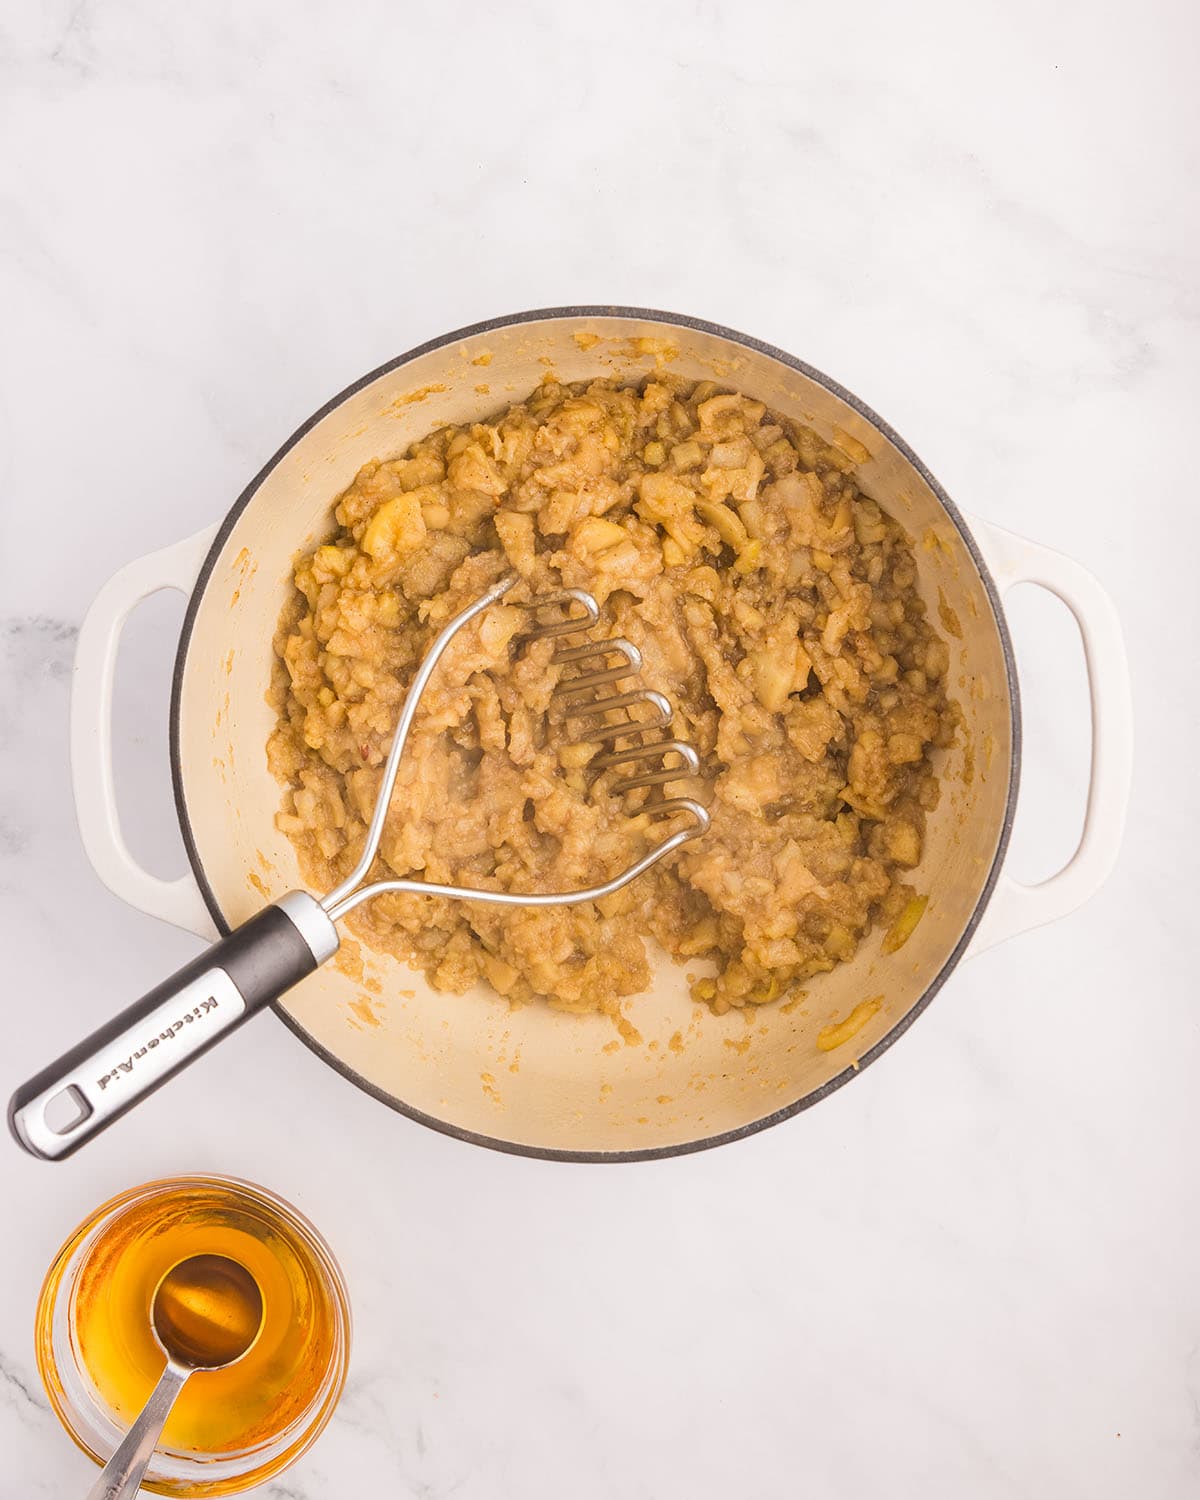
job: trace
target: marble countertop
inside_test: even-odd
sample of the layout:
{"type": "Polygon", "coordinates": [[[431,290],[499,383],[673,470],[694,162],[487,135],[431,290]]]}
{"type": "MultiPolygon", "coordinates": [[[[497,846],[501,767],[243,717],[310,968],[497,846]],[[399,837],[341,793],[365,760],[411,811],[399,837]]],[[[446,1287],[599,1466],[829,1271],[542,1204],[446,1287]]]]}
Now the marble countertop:
{"type": "MultiPolygon", "coordinates": [[[[1133,666],[1140,739],[1130,826],[1118,872],[1084,911],[965,965],[917,1026],[863,1078],[796,1120],[733,1147],[664,1163],[593,1169],[503,1157],[440,1137],[373,1104],[265,1017],[69,1163],[51,1168],[0,1142],[0,1445],[3,1495],[82,1496],[94,1475],[51,1418],[32,1359],[31,1320],[39,1279],[61,1239],[98,1200],[136,1181],[193,1168],[258,1179],[297,1203],[327,1233],[344,1265],[358,1315],[352,1379],[332,1426],[310,1456],[261,1493],[273,1500],[744,1497],[1180,1497],[1200,1485],[1200,1178],[1189,1158],[1200,1133],[1200,1036],[1190,918],[1196,886],[1195,499],[1179,466],[1200,398],[1194,79],[1199,13],[1179,0],[866,4],[414,6],[112,0],[47,0],[0,17],[0,507],[0,880],[6,950],[4,1091],[197,950],[197,941],[120,906],[87,867],[74,826],[67,772],[67,694],[74,633],[89,599],[117,565],[214,521],[297,422],[361,373],[440,331],[520,308],[584,301],[668,307],[745,329],[827,370],[884,414],[966,508],[1071,553],[1104,578],[1122,609],[1133,666]]],[[[1061,864],[1080,825],[1087,731],[1080,649],[1059,605],[1027,589],[1011,598],[1027,712],[1027,769],[1011,869],[1031,879],[1061,864]]],[[[167,677],[182,604],[163,595],[132,621],[117,685],[117,769],[135,850],[163,873],[182,869],[165,759],[167,677]]]]}

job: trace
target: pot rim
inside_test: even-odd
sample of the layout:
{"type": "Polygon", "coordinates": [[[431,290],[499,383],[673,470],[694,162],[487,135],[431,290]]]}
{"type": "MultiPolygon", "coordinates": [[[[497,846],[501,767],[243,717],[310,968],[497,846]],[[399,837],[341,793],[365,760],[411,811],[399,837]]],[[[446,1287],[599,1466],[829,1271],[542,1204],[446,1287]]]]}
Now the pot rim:
{"type": "Polygon", "coordinates": [[[189,597],[173,668],[169,722],[169,749],[175,806],[191,870],[218,931],[225,936],[232,930],[210,885],[198,853],[184,795],[180,735],[182,685],[192,633],[202,597],[227,538],[269,474],[308,432],[342,403],[379,378],[424,355],[467,338],[524,323],[587,318],[622,318],[703,332],[777,360],[821,386],[850,406],[887,438],[921,476],[944,509],[972,559],[985,587],[999,635],[1010,705],[1012,750],[1009,786],[997,848],[978,901],[952,952],[909,1011],[866,1053],[819,1088],[792,1103],[735,1129],[668,1145],[622,1151],[583,1151],[529,1145],[472,1131],[434,1117],[385,1092],[319,1043],[277,1001],[271,1008],[281,1021],[328,1066],[391,1109],[441,1134],[507,1154],[570,1163],[598,1163],[648,1161],[690,1154],[745,1139],[807,1110],[846,1084],[888,1050],[927,1008],[961,960],[993,894],[1010,841],[1019,786],[1022,756],[1022,728],[1019,690],[1013,646],[998,589],[970,529],[946,491],[910,447],[872,408],[832,378],[774,345],[716,323],[666,311],[627,306],[577,305],[535,309],[501,316],[458,328],[416,346],[364,375],[339,392],[297,428],[246,486],[221,523],[189,597]]]}

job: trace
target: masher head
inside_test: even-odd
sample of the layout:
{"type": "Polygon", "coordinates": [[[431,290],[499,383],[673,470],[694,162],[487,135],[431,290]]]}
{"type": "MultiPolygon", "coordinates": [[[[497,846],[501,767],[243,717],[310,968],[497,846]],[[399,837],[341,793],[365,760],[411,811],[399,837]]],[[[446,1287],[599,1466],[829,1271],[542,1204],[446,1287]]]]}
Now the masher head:
{"type": "MultiPolygon", "coordinates": [[[[701,763],[693,747],[671,736],[672,706],[662,692],[640,685],[615,692],[605,691],[636,678],[643,663],[638,649],[625,639],[591,640],[556,648],[553,659],[565,667],[583,666],[585,670],[562,676],[552,696],[565,700],[564,724],[584,726],[569,730],[571,743],[610,747],[588,762],[597,772],[620,763],[644,768],[613,781],[609,789],[616,796],[649,787],[656,789],[638,808],[639,814],[672,819],[671,831],[622,873],[601,885],[567,892],[515,892],[461,887],[403,878],[364,883],[377,854],[404,748],[423,692],[447,647],[461,629],[520,582],[516,574],[507,574],[447,623],[427,650],[404,702],[385,766],[362,854],[352,873],[320,902],[335,922],[366,899],[385,892],[424,894],[510,906],[556,906],[598,900],[622,888],[682,845],[704,834],[711,822],[706,808],[691,796],[665,797],[656,788],[699,773],[701,763]]],[[[532,627],[518,638],[518,649],[538,640],[587,634],[599,623],[599,608],[593,595],[577,588],[532,597],[521,605],[535,617],[532,627]],[[538,613],[557,606],[559,614],[551,620],[537,620],[538,613]]]]}

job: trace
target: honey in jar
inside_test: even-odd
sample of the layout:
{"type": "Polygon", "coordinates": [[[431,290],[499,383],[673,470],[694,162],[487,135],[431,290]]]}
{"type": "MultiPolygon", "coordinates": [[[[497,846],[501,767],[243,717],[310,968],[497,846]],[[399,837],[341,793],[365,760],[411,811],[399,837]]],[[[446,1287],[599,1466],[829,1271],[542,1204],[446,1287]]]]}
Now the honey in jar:
{"type": "Polygon", "coordinates": [[[263,1328],[244,1358],[222,1369],[196,1372],[187,1382],[166,1424],[151,1477],[163,1493],[224,1494],[277,1472],[311,1441],[328,1416],[344,1382],[349,1320],[340,1275],[323,1241],[290,1207],[262,1190],[227,1179],[198,1177],[148,1185],[106,1205],[66,1244],[48,1275],[39,1312],[39,1359],[48,1391],[69,1432],[96,1458],[106,1460],[112,1439],[98,1437],[95,1421],[81,1421],[81,1405],[107,1417],[109,1427],[119,1435],[133,1422],[160,1376],[166,1361],[151,1329],[151,1304],[165,1272],[192,1255],[216,1254],[241,1263],[256,1281],[263,1299],[263,1328]],[[166,1483],[171,1468],[180,1470],[177,1484],[166,1483]],[[218,1478],[226,1475],[244,1480],[234,1487],[218,1478]],[[195,1470],[189,1486],[182,1471],[195,1470]]]}

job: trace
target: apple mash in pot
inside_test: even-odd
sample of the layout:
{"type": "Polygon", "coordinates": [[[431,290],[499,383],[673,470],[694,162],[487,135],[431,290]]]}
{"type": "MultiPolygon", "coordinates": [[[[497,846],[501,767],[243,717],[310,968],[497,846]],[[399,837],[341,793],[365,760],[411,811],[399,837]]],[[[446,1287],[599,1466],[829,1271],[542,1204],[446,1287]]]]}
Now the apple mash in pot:
{"type": "Polygon", "coordinates": [[[271,769],[287,789],[279,819],[315,889],[336,886],[357,861],[401,701],[436,631],[502,574],[516,571],[523,583],[464,630],[436,672],[418,716],[386,822],[379,874],[514,890],[555,891],[599,884],[628,867],[663,830],[629,797],[606,793],[615,772],[588,769],[597,746],[576,745],[562,724],[553,639],[518,645],[531,617],[516,601],[570,586],[590,590],[602,608],[593,637],[624,636],[643,652],[642,682],[665,693],[675,709],[674,733],[698,748],[705,776],[686,788],[711,808],[711,830],[602,903],[517,910],[408,894],[380,895],[348,918],[360,938],[421,968],[436,988],[461,992],[482,979],[508,1000],[611,1013],[650,983],[647,941],[694,966],[693,994],[719,1011],[783,1000],[807,979],[851,957],[874,923],[887,925],[886,945],[899,946],[920,916],[924,900],[908,881],[921,856],[925,814],[937,803],[934,751],[952,743],[959,713],[945,693],[949,654],[919,598],[910,539],[854,480],[867,451],[840,433],[837,447],[738,394],[659,375],[633,388],[605,380],[570,387],[546,379],[530,398],[481,423],[437,430],[395,459],[369,463],[335,504],[336,533],[295,562],[295,593],[278,626],[271,694],[280,719],[267,747],[271,769]]]}

